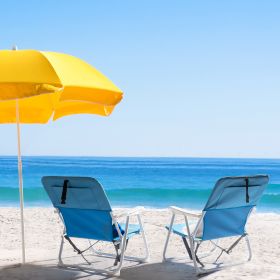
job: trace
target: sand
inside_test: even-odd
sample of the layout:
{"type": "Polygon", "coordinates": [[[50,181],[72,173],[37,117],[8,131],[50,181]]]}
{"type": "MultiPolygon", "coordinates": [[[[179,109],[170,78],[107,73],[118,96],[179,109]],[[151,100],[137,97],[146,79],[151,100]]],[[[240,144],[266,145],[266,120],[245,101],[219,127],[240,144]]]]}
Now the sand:
{"type": "MultiPolygon", "coordinates": [[[[174,258],[172,262],[162,263],[162,252],[167,232],[163,227],[170,222],[170,212],[166,210],[151,210],[145,209],[142,215],[150,250],[150,263],[140,264],[135,262],[125,261],[119,278],[109,276],[98,271],[112,266],[114,260],[110,258],[102,258],[87,254],[88,259],[92,262],[91,266],[86,265],[81,257],[76,254],[70,246],[66,243],[64,256],[66,264],[77,265],[77,267],[61,268],[57,267],[57,259],[62,225],[57,215],[52,208],[29,208],[25,209],[26,231],[26,248],[28,265],[12,267],[19,262],[21,250],[19,210],[14,208],[0,208],[0,279],[119,279],[162,279],[197,279],[193,266],[188,258],[181,239],[173,235],[167,255],[174,258]]],[[[203,279],[280,279],[280,215],[272,213],[252,213],[247,228],[252,246],[253,256],[251,261],[243,265],[226,269],[204,276],[203,279]]],[[[141,238],[135,237],[130,241],[127,251],[127,255],[142,256],[144,251],[141,238]]],[[[246,256],[246,251],[243,243],[233,251],[232,260],[243,260],[246,256]]],[[[114,253],[113,245],[104,243],[98,246],[109,252],[114,253]]],[[[84,247],[88,246],[88,241],[78,240],[79,246],[84,247]]],[[[223,257],[219,260],[225,263],[229,261],[227,256],[223,257]]],[[[205,260],[206,266],[214,259],[205,260]]],[[[228,245],[231,239],[222,243],[222,245],[228,245]]]]}

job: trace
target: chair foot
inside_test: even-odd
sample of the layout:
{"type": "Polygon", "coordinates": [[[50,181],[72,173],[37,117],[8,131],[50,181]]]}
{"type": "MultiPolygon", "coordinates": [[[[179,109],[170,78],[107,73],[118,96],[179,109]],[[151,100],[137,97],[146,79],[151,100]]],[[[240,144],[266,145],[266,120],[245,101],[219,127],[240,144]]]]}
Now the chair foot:
{"type": "Polygon", "coordinates": [[[58,265],[57,263],[58,268],[63,268],[68,267],[62,262],[58,262],[58,265]]]}
{"type": "Polygon", "coordinates": [[[117,270],[106,270],[107,274],[113,276],[119,277],[120,275],[120,269],[115,269],[117,270]]]}
{"type": "Polygon", "coordinates": [[[150,262],[150,258],[149,257],[141,260],[139,261],[142,263],[149,263],[150,262]]]}

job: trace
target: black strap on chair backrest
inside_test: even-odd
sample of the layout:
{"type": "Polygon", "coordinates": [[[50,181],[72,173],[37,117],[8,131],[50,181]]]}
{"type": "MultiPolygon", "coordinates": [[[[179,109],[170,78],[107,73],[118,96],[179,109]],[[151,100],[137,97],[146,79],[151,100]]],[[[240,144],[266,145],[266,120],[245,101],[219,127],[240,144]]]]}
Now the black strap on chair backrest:
{"type": "Polygon", "coordinates": [[[255,175],[253,176],[239,176],[225,177],[218,180],[214,187],[210,196],[204,208],[204,212],[211,209],[218,209],[233,208],[252,205],[256,206],[262,195],[269,181],[268,175],[255,175]]]}
{"type": "Polygon", "coordinates": [[[69,180],[64,180],[63,188],[62,189],[61,200],[61,204],[66,204],[67,191],[69,180]]]}
{"type": "Polygon", "coordinates": [[[250,198],[249,197],[249,178],[245,178],[246,186],[246,203],[249,203],[250,198]]]}

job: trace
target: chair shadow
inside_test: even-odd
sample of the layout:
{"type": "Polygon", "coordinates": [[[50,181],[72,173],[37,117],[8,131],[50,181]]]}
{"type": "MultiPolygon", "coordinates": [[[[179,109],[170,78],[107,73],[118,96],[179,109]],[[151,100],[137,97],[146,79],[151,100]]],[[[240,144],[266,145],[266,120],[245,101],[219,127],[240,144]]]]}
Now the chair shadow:
{"type": "Polygon", "coordinates": [[[123,268],[120,275],[120,279],[125,280],[138,280],[143,279],[156,280],[160,279],[161,280],[167,280],[174,279],[179,280],[184,279],[195,280],[203,278],[203,276],[197,276],[195,272],[194,267],[185,263],[165,262],[155,263],[147,264],[125,268],[123,268]]]}

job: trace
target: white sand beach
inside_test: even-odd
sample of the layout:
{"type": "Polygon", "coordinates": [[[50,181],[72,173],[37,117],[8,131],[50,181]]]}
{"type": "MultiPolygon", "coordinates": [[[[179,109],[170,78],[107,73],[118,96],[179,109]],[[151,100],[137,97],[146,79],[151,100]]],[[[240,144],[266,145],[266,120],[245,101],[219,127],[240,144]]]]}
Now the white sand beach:
{"type": "MultiPolygon", "coordinates": [[[[110,258],[102,258],[87,254],[92,266],[86,265],[81,257],[76,254],[70,246],[66,243],[64,255],[66,264],[80,265],[80,268],[57,268],[57,259],[62,225],[57,215],[52,208],[29,208],[25,209],[27,259],[28,263],[24,266],[11,267],[11,265],[19,263],[21,250],[19,210],[15,208],[0,208],[0,279],[86,279],[118,279],[101,273],[97,270],[111,267],[114,261],[110,258]]],[[[181,239],[173,235],[168,253],[170,257],[182,258],[174,262],[162,263],[162,253],[167,231],[163,228],[170,221],[170,214],[168,210],[151,210],[145,209],[142,216],[150,250],[150,263],[140,264],[133,262],[125,261],[119,279],[159,279],[163,280],[174,279],[197,279],[192,264],[188,258],[181,239]]],[[[247,229],[251,242],[253,254],[252,260],[248,263],[219,271],[202,277],[207,280],[214,279],[280,279],[280,215],[271,213],[253,213],[249,220],[247,229]]],[[[138,237],[134,237],[128,244],[127,254],[135,256],[143,254],[142,240],[138,237]]],[[[233,253],[233,259],[241,260],[245,257],[245,253],[242,249],[243,243],[233,253]]],[[[99,246],[112,253],[114,252],[113,245],[104,243],[99,246]]],[[[88,247],[88,241],[77,241],[82,248],[88,247]]],[[[222,261],[226,262],[228,258],[222,257],[222,261]]]]}

